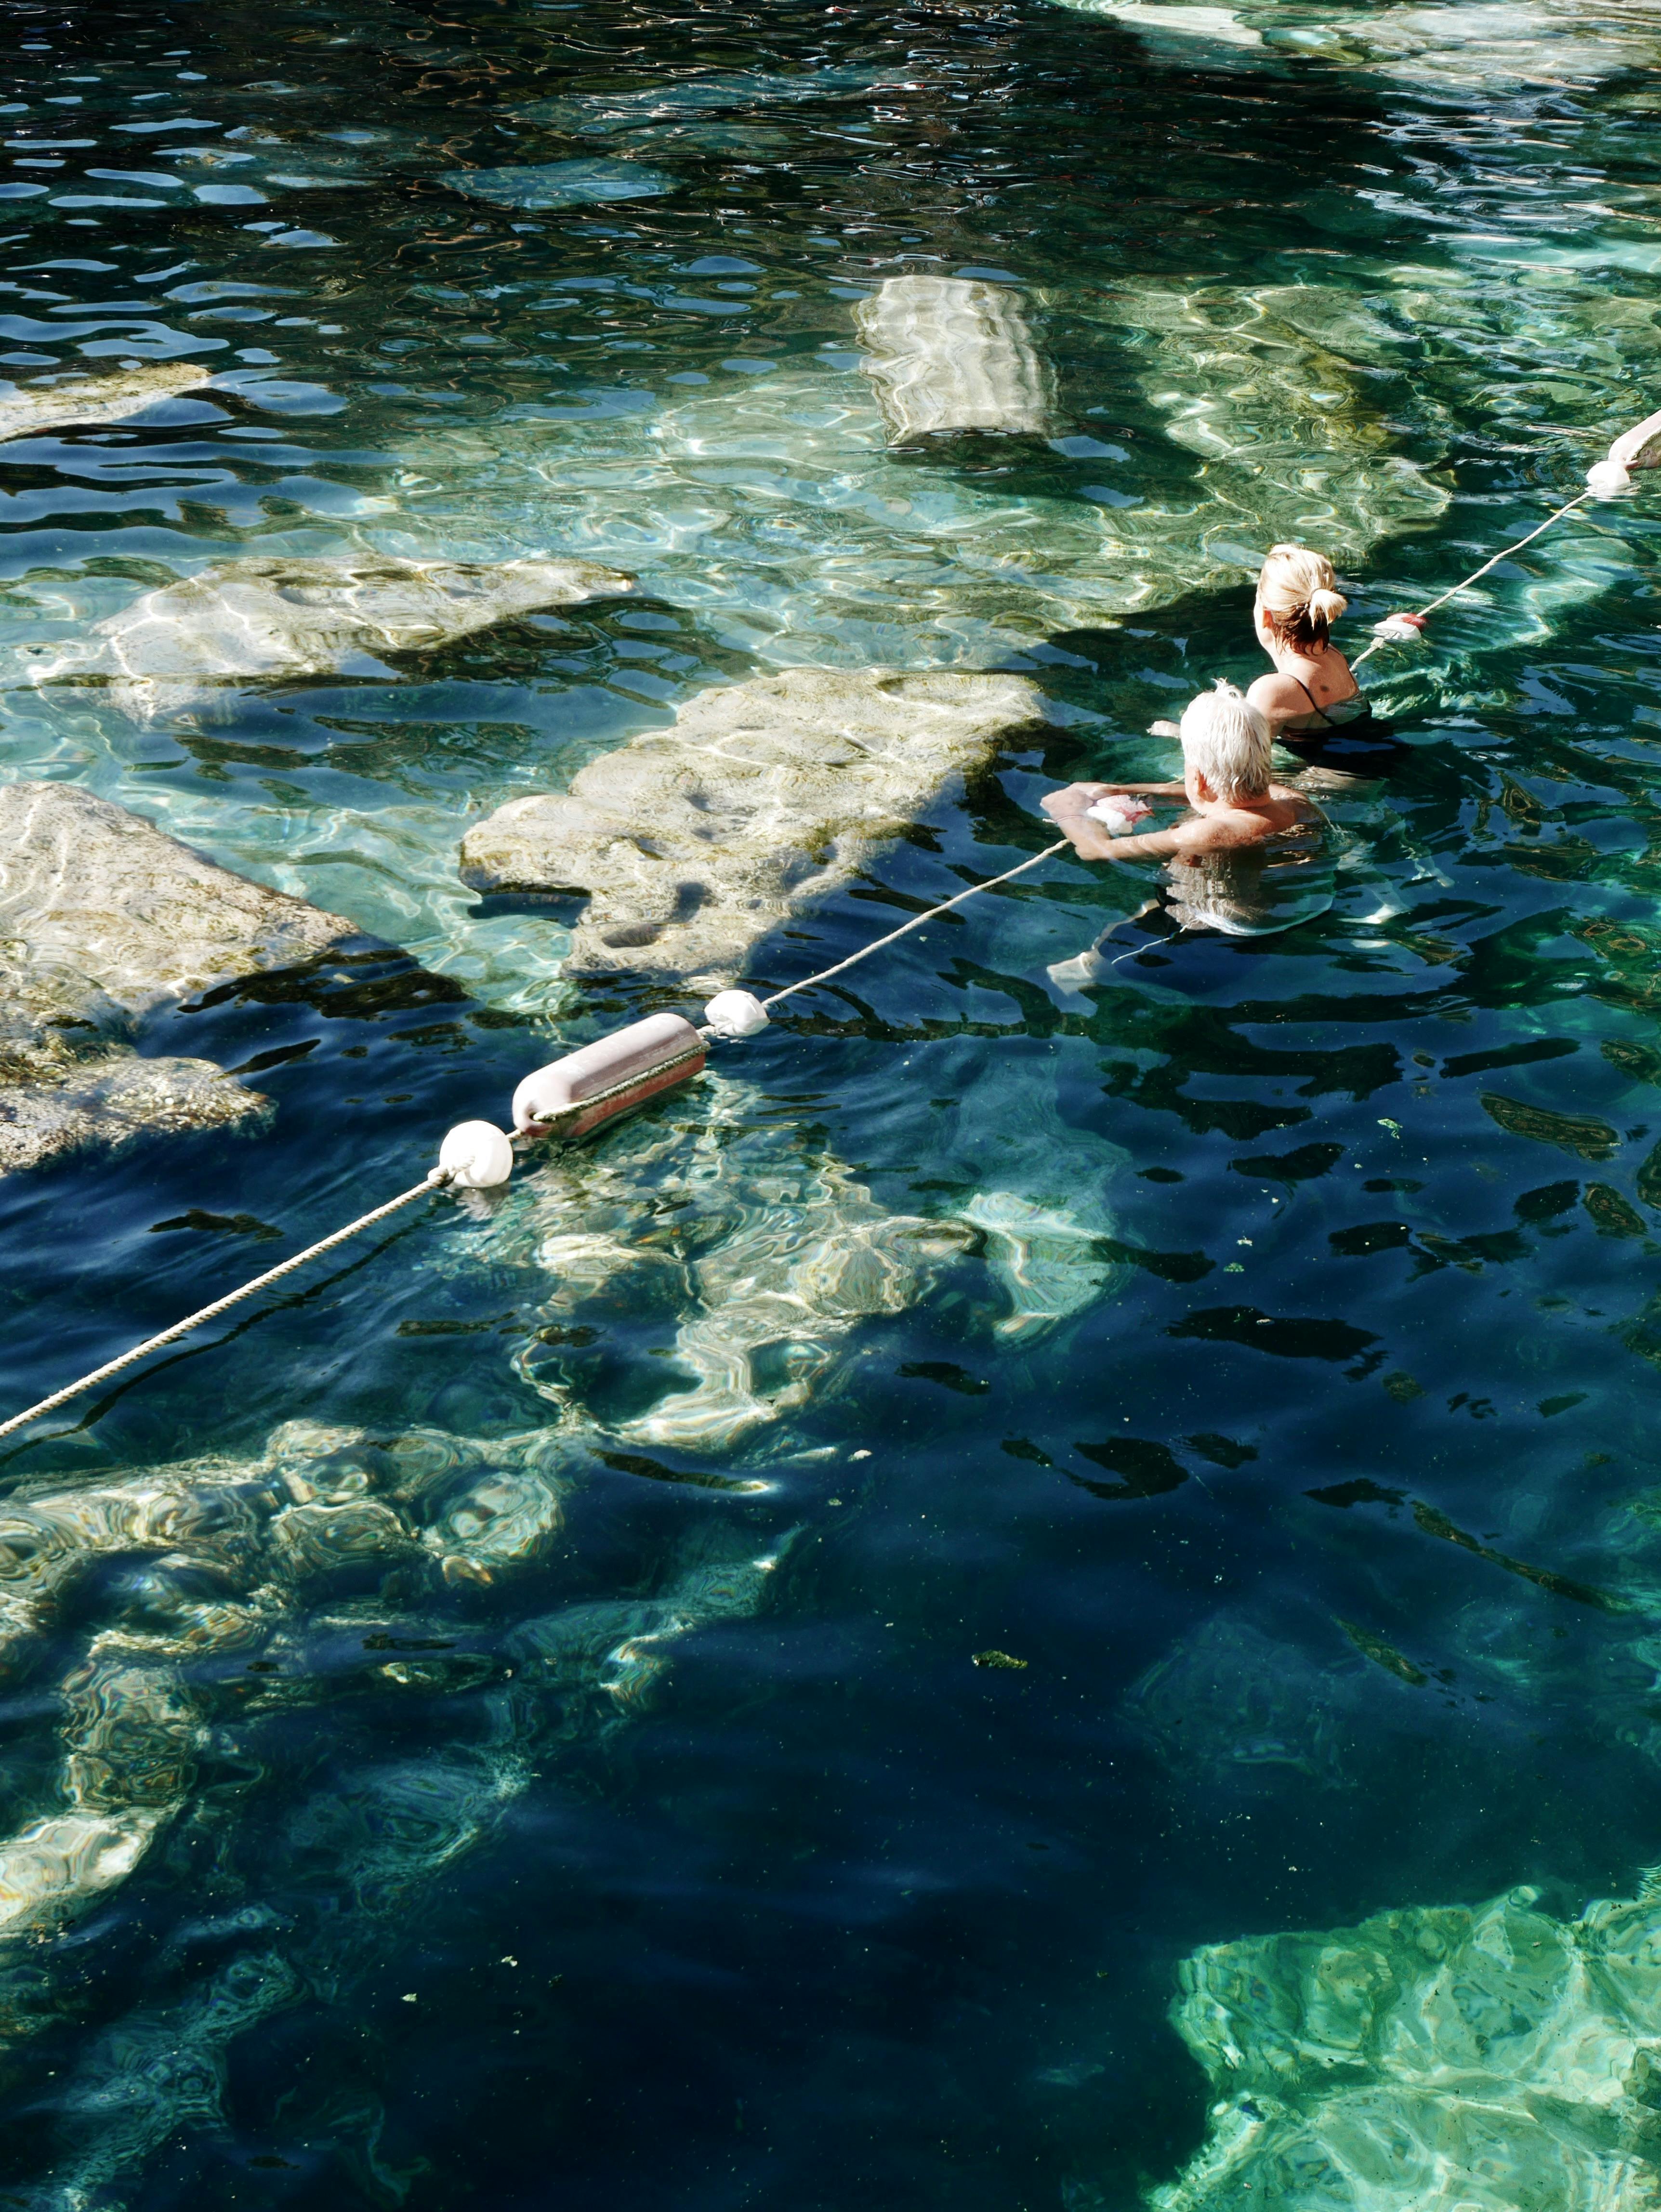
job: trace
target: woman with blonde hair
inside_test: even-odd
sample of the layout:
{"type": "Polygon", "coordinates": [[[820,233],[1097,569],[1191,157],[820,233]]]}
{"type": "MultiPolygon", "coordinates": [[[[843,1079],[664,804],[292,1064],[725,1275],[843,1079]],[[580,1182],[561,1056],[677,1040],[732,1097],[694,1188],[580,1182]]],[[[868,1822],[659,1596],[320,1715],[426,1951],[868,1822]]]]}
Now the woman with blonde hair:
{"type": "Polygon", "coordinates": [[[1330,628],[1347,611],[1348,601],[1337,587],[1333,567],[1326,556],[1300,545],[1281,543],[1272,547],[1259,574],[1253,618],[1258,639],[1275,666],[1275,674],[1258,678],[1246,695],[1268,721],[1275,737],[1297,750],[1299,738],[1312,738],[1370,719],[1371,709],[1344,655],[1330,642],[1330,628]]]}

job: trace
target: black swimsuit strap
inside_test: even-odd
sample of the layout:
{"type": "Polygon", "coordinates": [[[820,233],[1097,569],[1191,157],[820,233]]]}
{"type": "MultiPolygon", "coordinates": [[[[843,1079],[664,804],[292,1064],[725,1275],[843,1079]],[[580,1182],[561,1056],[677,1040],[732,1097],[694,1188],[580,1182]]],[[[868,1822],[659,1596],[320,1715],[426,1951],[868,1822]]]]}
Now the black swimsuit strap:
{"type": "Polygon", "coordinates": [[[1321,718],[1322,722],[1329,727],[1336,726],[1324,711],[1315,701],[1307,686],[1299,679],[1293,678],[1293,681],[1303,690],[1312,711],[1321,718]]]}

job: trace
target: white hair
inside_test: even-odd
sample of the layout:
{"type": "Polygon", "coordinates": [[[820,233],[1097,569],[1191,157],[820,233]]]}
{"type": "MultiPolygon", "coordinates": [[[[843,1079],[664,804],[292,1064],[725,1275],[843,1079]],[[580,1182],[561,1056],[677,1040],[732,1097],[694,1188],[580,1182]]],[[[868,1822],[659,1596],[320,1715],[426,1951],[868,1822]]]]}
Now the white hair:
{"type": "Polygon", "coordinates": [[[1185,766],[1201,774],[1217,797],[1230,804],[1259,797],[1268,789],[1271,775],[1272,737],[1266,718],[1235,685],[1220,679],[1214,691],[1196,696],[1183,712],[1179,727],[1185,766]]]}

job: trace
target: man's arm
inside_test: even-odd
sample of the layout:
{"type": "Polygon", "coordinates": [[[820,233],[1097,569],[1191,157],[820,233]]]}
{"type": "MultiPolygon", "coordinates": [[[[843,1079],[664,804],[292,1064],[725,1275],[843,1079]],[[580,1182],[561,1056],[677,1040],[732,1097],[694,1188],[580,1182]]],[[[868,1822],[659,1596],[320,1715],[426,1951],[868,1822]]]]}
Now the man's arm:
{"type": "Polygon", "coordinates": [[[1183,787],[1075,784],[1044,795],[1043,808],[1062,829],[1080,857],[1094,860],[1164,858],[1180,848],[1179,835],[1173,830],[1134,836],[1115,836],[1104,825],[1090,820],[1087,810],[1098,799],[1118,792],[1141,795],[1186,796],[1183,787]]]}

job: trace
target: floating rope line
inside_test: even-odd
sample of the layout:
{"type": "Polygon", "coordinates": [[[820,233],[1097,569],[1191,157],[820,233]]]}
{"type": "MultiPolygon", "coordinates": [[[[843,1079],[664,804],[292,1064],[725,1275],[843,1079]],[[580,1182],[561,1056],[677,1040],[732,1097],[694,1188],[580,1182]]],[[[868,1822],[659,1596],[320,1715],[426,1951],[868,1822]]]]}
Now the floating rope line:
{"type": "Polygon", "coordinates": [[[1471,574],[1415,613],[1390,616],[1376,626],[1374,640],[1351,664],[1352,668],[1358,666],[1388,641],[1405,641],[1404,635],[1420,631],[1428,617],[1493,570],[1512,555],[1527,546],[1562,518],[1603,495],[1591,488],[1556,510],[1526,536],[1503,549],[1471,574]]]}
{"type": "Polygon", "coordinates": [[[441,1167],[432,1169],[420,1183],[269,1270],[0,1425],[0,1437],[6,1437],[187,1334],[422,1197],[451,1182],[451,1170],[441,1167]]]}
{"type": "Polygon", "coordinates": [[[995,888],[1070,848],[1071,839],[1063,838],[1000,875],[968,887],[965,890],[918,915],[834,965],[781,989],[758,1003],[764,1010],[770,1009],[794,995],[843,974],[876,952],[976,896],[995,888]]]}
{"type": "MultiPolygon", "coordinates": [[[[511,1174],[512,1155],[508,1137],[487,1124],[468,1123],[450,1133],[436,1165],[418,1184],[1,1424],[0,1438],[4,1438],[186,1335],[427,1194],[447,1187],[482,1189],[501,1187],[511,1174]]],[[[713,1027],[699,1031],[670,1017],[692,1048],[669,1036],[667,1055],[654,1054],[651,1066],[583,1090],[578,1103],[585,1115],[624,1109],[642,1094],[642,1077],[695,1075],[704,1065],[702,1038],[734,1033],[713,1027]]],[[[829,969],[787,987],[763,1003],[766,1008],[842,973],[939,915],[1013,878],[1069,848],[1064,838],[995,878],[972,885],[829,969]]],[[[755,1026],[764,1026],[764,1011],[755,1026]]]]}

